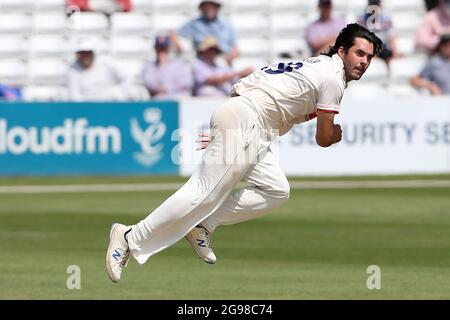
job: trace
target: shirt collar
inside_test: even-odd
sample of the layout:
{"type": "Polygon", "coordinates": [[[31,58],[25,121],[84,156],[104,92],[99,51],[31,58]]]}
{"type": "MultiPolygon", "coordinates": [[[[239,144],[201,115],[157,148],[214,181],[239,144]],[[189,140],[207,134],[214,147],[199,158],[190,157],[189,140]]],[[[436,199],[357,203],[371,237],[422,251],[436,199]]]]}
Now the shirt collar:
{"type": "Polygon", "coordinates": [[[332,58],[333,59],[337,62],[342,69],[342,75],[343,81],[345,85],[345,89],[346,87],[347,89],[348,83],[346,79],[344,64],[342,59],[337,53],[333,55],[332,58]]]}

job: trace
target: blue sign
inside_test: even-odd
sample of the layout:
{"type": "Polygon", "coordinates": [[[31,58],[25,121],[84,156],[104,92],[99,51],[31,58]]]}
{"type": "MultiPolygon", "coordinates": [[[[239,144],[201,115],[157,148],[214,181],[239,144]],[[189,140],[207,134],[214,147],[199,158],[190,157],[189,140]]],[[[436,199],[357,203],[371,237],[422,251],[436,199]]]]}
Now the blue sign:
{"type": "Polygon", "coordinates": [[[0,103],[0,175],[50,175],[83,174],[87,175],[106,174],[179,174],[177,154],[178,141],[171,136],[179,127],[179,107],[177,102],[167,101],[151,101],[135,103],[0,103]]]}

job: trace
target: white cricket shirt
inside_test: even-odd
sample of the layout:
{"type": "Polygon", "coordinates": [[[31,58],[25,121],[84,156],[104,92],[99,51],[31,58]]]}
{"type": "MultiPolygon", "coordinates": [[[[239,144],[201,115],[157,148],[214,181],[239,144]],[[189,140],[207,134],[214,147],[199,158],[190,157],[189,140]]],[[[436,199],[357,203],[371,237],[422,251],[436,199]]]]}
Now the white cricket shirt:
{"type": "Polygon", "coordinates": [[[233,87],[232,96],[239,95],[249,98],[268,129],[279,131],[279,135],[285,134],[293,125],[307,121],[315,117],[318,109],[327,112],[339,113],[340,105],[344,91],[347,86],[343,61],[337,53],[331,57],[323,55],[306,59],[293,63],[275,63],[251,74],[237,82],[233,87]]]}

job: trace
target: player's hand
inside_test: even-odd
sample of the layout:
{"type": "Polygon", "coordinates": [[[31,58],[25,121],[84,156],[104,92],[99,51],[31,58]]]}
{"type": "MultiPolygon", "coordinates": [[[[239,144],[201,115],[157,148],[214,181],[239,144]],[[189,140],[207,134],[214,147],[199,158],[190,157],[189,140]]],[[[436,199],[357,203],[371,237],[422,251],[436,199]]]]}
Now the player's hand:
{"type": "Polygon", "coordinates": [[[210,134],[207,134],[203,133],[198,135],[198,139],[195,141],[200,144],[199,145],[196,149],[197,151],[206,149],[211,141],[211,137],[210,134]]]}
{"type": "Polygon", "coordinates": [[[442,95],[443,93],[443,92],[439,86],[434,83],[430,83],[429,88],[430,91],[432,95],[442,95]]]}
{"type": "Polygon", "coordinates": [[[239,76],[242,78],[247,76],[251,74],[254,70],[252,67],[248,67],[243,69],[239,72],[239,76]]]}
{"type": "Polygon", "coordinates": [[[338,124],[334,124],[333,129],[334,144],[335,143],[337,143],[341,141],[342,139],[342,129],[340,125],[338,124]]]}

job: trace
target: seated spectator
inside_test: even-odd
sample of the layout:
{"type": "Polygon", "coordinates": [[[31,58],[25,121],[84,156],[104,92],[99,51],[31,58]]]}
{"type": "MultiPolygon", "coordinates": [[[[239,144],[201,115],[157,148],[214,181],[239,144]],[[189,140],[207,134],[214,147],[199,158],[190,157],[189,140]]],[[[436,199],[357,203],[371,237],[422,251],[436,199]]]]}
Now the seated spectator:
{"type": "Polygon", "coordinates": [[[306,40],[313,56],[318,55],[328,49],[328,47],[333,45],[339,33],[346,25],[346,20],[342,18],[333,17],[332,12],[333,7],[331,0],[319,0],[318,5],[320,14],[319,19],[308,25],[306,31],[306,40]]]}
{"type": "Polygon", "coordinates": [[[114,12],[121,11],[127,12],[131,11],[131,0],[68,0],[67,3],[68,7],[78,7],[82,11],[96,11],[103,12],[107,14],[110,14],[114,12]]]}
{"type": "Polygon", "coordinates": [[[0,101],[14,101],[21,100],[22,98],[22,92],[20,88],[19,87],[0,84],[0,101]]]}
{"type": "Polygon", "coordinates": [[[432,52],[433,50],[439,42],[441,35],[450,33],[450,0],[440,0],[438,6],[427,13],[422,22],[418,28],[416,34],[416,47],[427,51],[432,52]]]}
{"type": "Polygon", "coordinates": [[[425,0],[426,8],[428,12],[430,10],[433,9],[438,6],[439,0],[425,0]]]}
{"type": "Polygon", "coordinates": [[[392,58],[396,58],[401,56],[398,52],[396,44],[396,37],[393,31],[393,26],[392,22],[391,17],[381,12],[381,4],[382,0],[368,0],[368,7],[366,13],[358,17],[358,21],[357,22],[370,30],[376,34],[383,42],[383,49],[379,55],[379,58],[383,59],[388,65],[392,58]],[[379,11],[374,12],[378,16],[373,17],[374,13],[373,11],[368,10],[370,6],[377,6],[379,11]]]}
{"type": "Polygon", "coordinates": [[[417,88],[426,88],[434,95],[450,95],[450,34],[442,36],[436,50],[436,55],[429,60],[420,74],[411,79],[411,84],[417,88]]]}
{"type": "Polygon", "coordinates": [[[133,81],[131,77],[122,71],[113,61],[106,57],[97,56],[94,49],[94,45],[88,41],[84,41],[78,44],[76,51],[76,61],[70,68],[68,74],[68,86],[69,96],[72,101],[123,101],[130,100],[132,96],[131,90],[133,81]]]}
{"type": "Polygon", "coordinates": [[[200,17],[190,21],[177,30],[177,32],[172,34],[172,39],[178,50],[182,52],[182,47],[178,38],[178,35],[182,37],[190,39],[196,50],[205,37],[215,37],[218,42],[220,50],[225,54],[225,60],[231,65],[233,60],[239,56],[236,40],[236,35],[232,26],[228,21],[221,17],[219,17],[219,12],[222,5],[221,1],[211,0],[206,1],[201,1],[199,5],[199,9],[201,13],[200,17]]]}
{"type": "Polygon", "coordinates": [[[155,41],[156,61],[147,64],[144,70],[144,83],[151,96],[157,98],[173,98],[183,96],[190,96],[192,89],[192,76],[190,68],[182,62],[177,60],[171,60],[169,56],[170,52],[171,42],[169,36],[158,36],[155,41]]]}
{"type": "Polygon", "coordinates": [[[218,56],[222,53],[220,48],[216,39],[212,37],[206,37],[198,48],[198,58],[194,63],[193,67],[194,83],[194,96],[225,96],[229,95],[233,84],[240,78],[248,75],[253,71],[251,67],[240,71],[234,71],[228,66],[219,66],[215,61],[218,56]]]}

